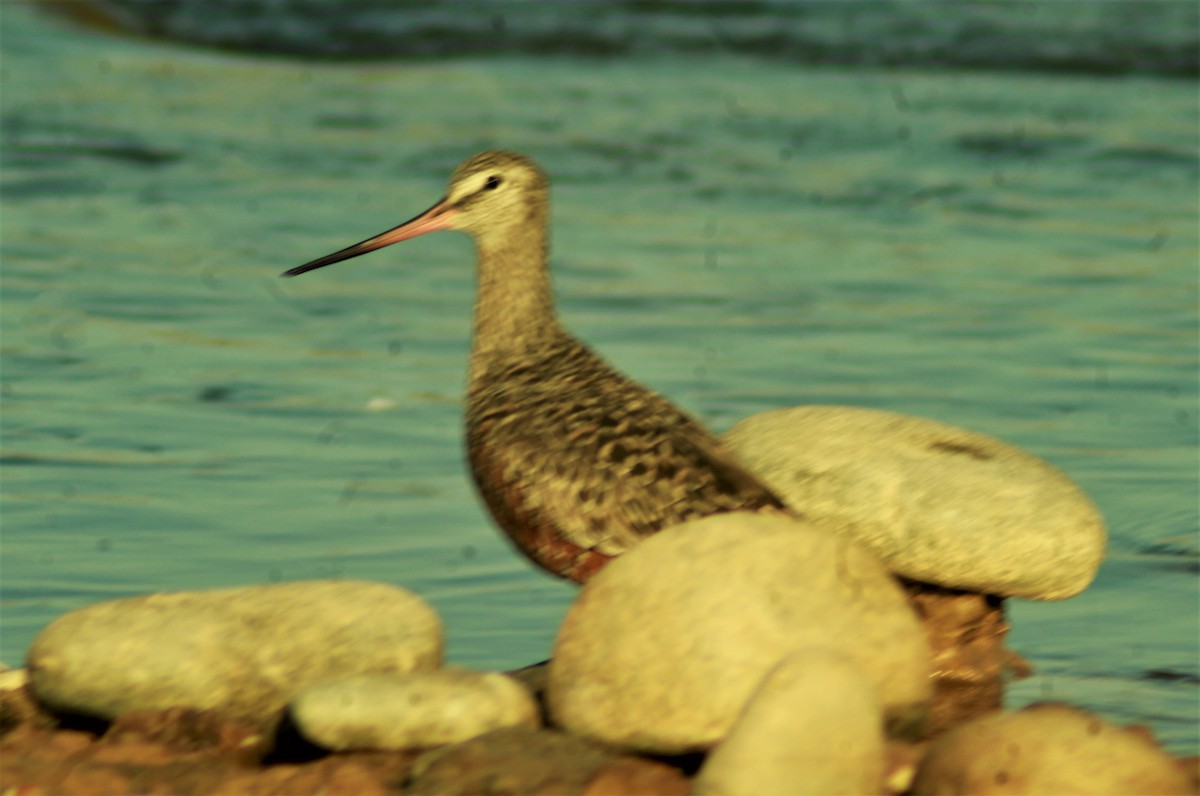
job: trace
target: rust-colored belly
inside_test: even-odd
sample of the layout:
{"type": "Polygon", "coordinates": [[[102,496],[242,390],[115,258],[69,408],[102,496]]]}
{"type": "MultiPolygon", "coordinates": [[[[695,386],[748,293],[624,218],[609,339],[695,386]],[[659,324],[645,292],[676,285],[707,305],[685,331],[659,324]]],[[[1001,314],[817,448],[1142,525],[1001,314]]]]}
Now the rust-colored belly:
{"type": "Polygon", "coordinates": [[[583,584],[614,557],[578,545],[569,540],[547,512],[529,508],[530,504],[519,485],[504,477],[502,470],[480,446],[470,446],[468,456],[477,488],[492,515],[505,534],[521,552],[536,564],[551,574],[583,584]]]}

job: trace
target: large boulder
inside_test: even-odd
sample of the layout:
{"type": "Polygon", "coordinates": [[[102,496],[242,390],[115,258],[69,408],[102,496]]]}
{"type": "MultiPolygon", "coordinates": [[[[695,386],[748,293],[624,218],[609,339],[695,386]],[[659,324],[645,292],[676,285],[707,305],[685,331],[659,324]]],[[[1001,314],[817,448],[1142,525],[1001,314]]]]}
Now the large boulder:
{"type": "Polygon", "coordinates": [[[1048,600],[1063,599],[1081,592],[1092,580],[1105,554],[1106,534],[1103,518],[1088,497],[1064,473],[1042,460],[992,437],[919,417],[847,406],[806,406],[759,413],[736,424],[723,437],[740,459],[792,508],[822,527],[860,542],[881,558],[893,571],[911,579],[974,592],[1048,600]]]}
{"type": "Polygon", "coordinates": [[[894,721],[907,722],[920,716],[930,693],[930,662],[924,634],[902,590],[875,557],[855,543],[783,515],[738,513],[720,514],[662,530],[617,558],[585,585],[560,628],[548,673],[547,700],[553,721],[573,732],[617,746],[653,752],[676,753],[707,749],[721,740],[765,675],[789,652],[821,647],[846,656],[861,666],[886,712],[894,721]]]}

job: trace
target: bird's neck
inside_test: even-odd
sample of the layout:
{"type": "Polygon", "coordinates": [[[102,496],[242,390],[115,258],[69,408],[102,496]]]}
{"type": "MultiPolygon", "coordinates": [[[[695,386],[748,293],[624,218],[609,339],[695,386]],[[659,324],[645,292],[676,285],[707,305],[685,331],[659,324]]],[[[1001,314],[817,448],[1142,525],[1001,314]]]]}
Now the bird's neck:
{"type": "Polygon", "coordinates": [[[473,372],[494,357],[520,355],[522,351],[533,349],[562,332],[555,313],[551,283],[547,266],[548,252],[547,230],[544,223],[529,223],[504,234],[477,239],[478,283],[475,311],[472,360],[473,372]]]}

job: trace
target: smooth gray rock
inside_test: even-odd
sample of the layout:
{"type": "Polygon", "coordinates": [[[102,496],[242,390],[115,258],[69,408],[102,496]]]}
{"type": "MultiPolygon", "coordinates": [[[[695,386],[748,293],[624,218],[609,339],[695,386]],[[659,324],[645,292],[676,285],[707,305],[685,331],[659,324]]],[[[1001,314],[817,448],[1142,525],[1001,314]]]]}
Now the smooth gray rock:
{"type": "Polygon", "coordinates": [[[440,619],[427,603],[407,590],[386,584],[360,581],[308,581],[207,591],[167,593],[100,603],[68,613],[51,623],[36,637],[28,657],[30,681],[36,698],[53,709],[111,719],[132,710],[180,706],[221,711],[252,722],[268,722],[302,687],[333,676],[367,672],[403,673],[440,666],[444,639],[440,619]]]}
{"type": "Polygon", "coordinates": [[[763,679],[727,736],[707,758],[694,784],[693,796],[857,796],[882,793],[885,761],[882,708],[871,680],[856,662],[840,654],[819,650],[807,650],[787,656],[763,679]]]}
{"type": "Polygon", "coordinates": [[[980,796],[1033,796],[1078,794],[1092,796],[1123,796],[1134,793],[1160,796],[1185,796],[1195,792],[1182,767],[1146,736],[1107,723],[1091,712],[1059,703],[1041,703],[1016,712],[998,712],[970,721],[950,731],[931,746],[919,767],[911,792],[915,796],[950,796],[967,793],[980,796]]]}
{"type": "Polygon", "coordinates": [[[1091,582],[1104,556],[1107,538],[1103,518],[1088,497],[1058,469],[1026,452],[988,436],[917,417],[856,407],[808,406],[760,413],[738,423],[723,436],[742,461],[793,508],[819,525],[855,539],[876,553],[893,571],[913,579],[969,591],[1046,600],[1063,599],[1079,593],[1091,582]]]}
{"type": "Polygon", "coordinates": [[[782,515],[726,513],[664,529],[615,559],[585,585],[560,628],[549,667],[547,700],[554,722],[577,734],[621,747],[660,753],[678,753],[709,748],[722,739],[765,674],[789,653],[806,648],[826,648],[855,660],[866,673],[891,717],[903,721],[920,715],[930,694],[930,661],[925,636],[905,596],[880,561],[855,543],[782,515]]]}
{"type": "Polygon", "coordinates": [[[496,729],[520,726],[534,728],[539,727],[538,708],[528,690],[514,679],[497,672],[479,672],[453,668],[402,675],[370,674],[331,680],[312,685],[296,696],[289,707],[290,717],[303,736],[322,747],[338,751],[361,749],[407,749],[430,748],[467,740],[496,729]]]}

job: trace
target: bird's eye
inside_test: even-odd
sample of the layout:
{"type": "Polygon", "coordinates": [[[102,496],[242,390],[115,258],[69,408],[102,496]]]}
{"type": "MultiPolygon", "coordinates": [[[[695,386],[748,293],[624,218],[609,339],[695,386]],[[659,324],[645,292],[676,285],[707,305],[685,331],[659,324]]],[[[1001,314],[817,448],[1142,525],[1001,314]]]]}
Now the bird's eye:
{"type": "Polygon", "coordinates": [[[488,177],[485,184],[484,189],[488,191],[494,190],[500,186],[502,182],[502,177],[494,175],[488,177]]]}

